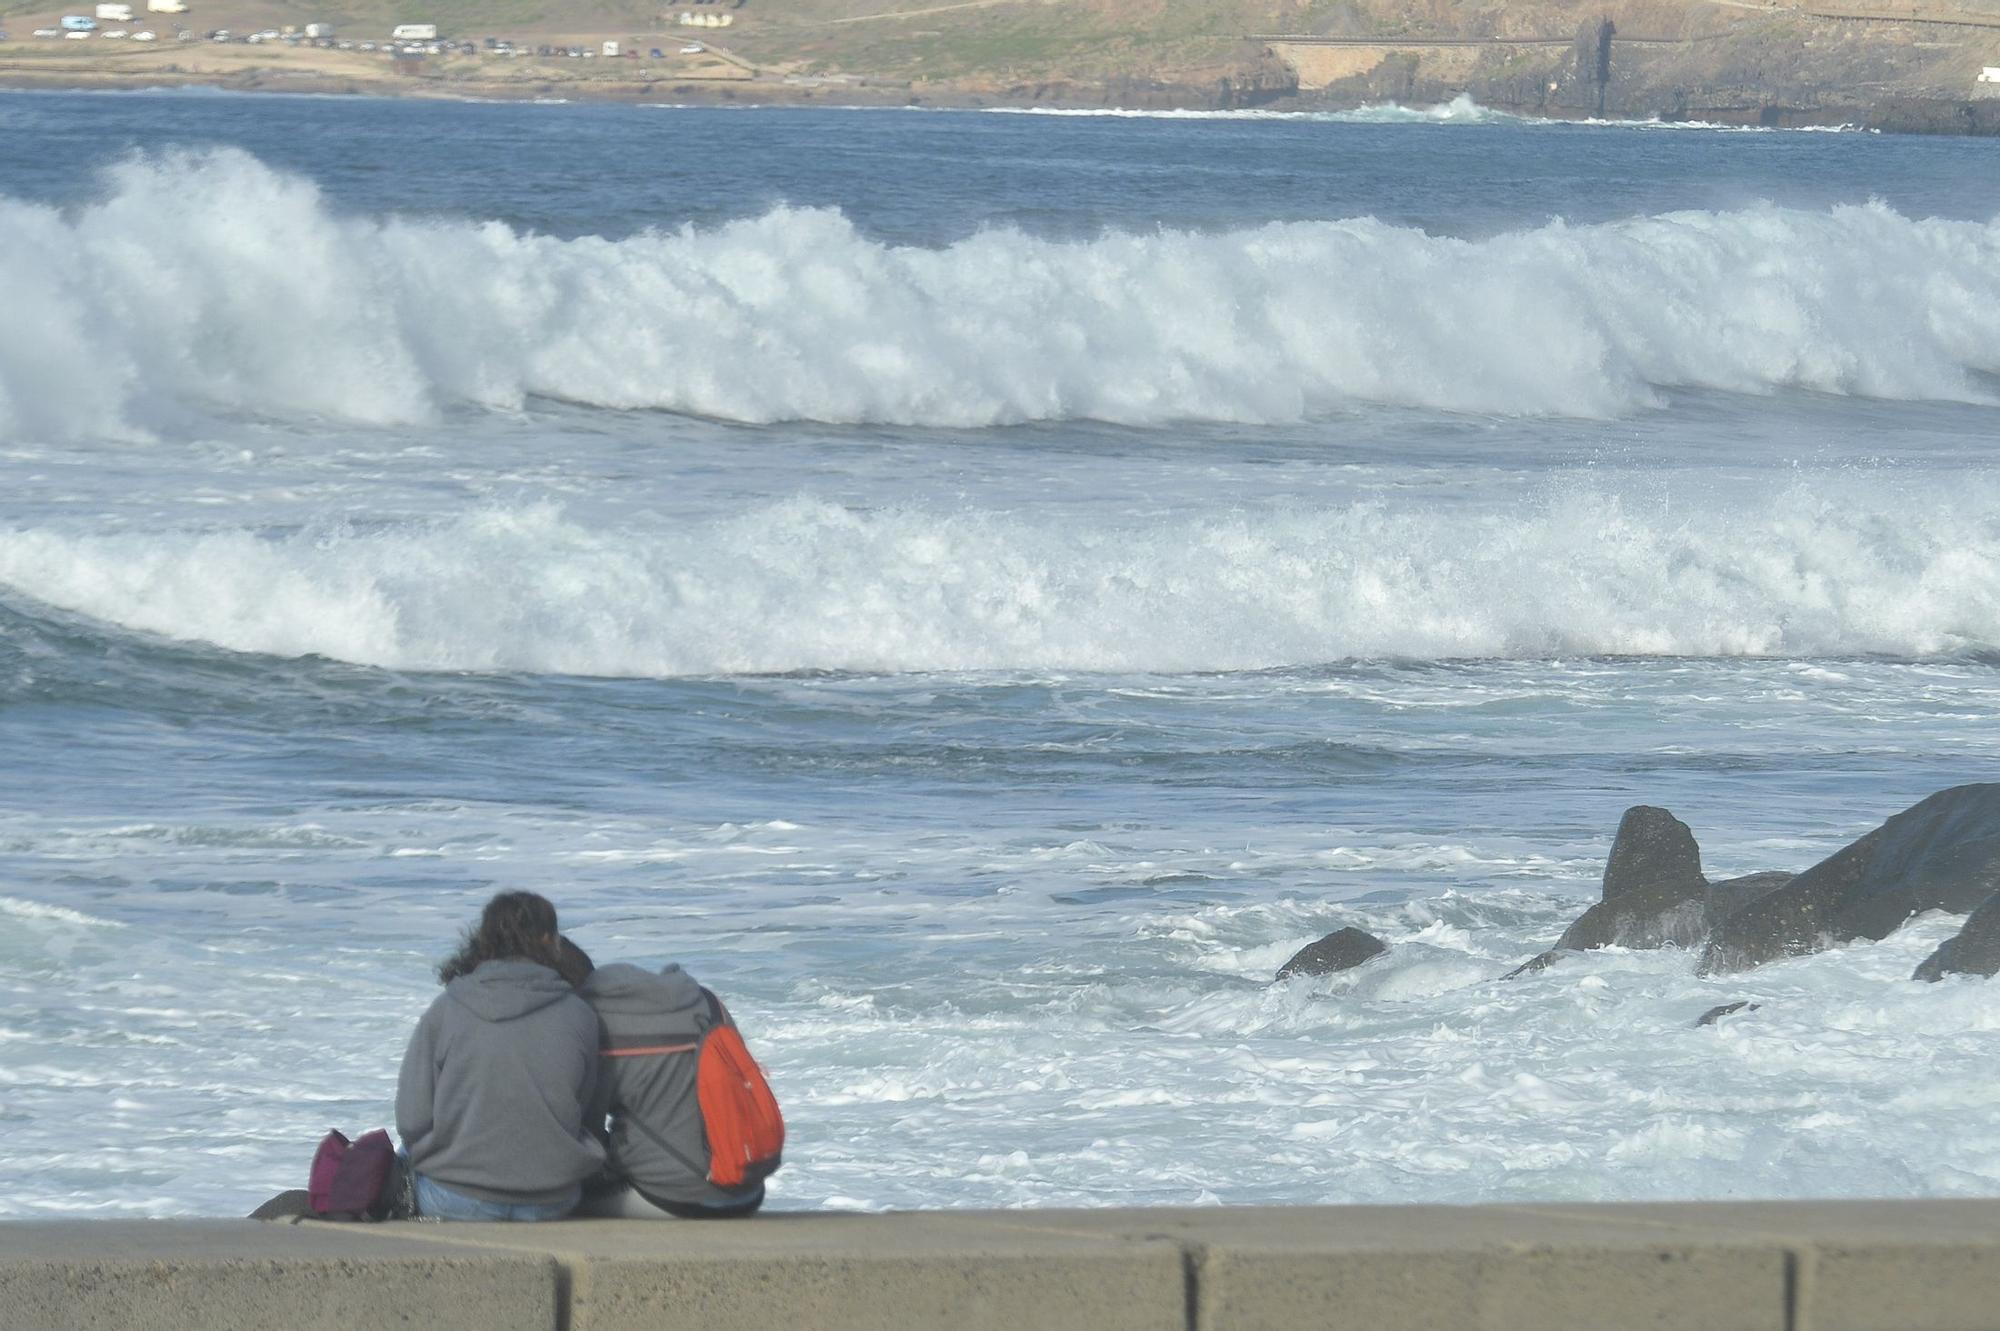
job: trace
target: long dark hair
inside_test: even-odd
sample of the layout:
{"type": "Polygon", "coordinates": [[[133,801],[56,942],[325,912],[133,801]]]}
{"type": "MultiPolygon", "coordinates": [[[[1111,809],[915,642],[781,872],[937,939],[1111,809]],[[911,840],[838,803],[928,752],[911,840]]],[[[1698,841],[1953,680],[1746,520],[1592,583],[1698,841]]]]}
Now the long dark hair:
{"type": "Polygon", "coordinates": [[[471,972],[484,961],[509,959],[526,960],[560,970],[562,960],[556,941],[558,933],[557,913],[552,903],[540,895],[522,890],[498,893],[485,906],[478,924],[465,933],[457,951],[438,968],[439,982],[448,983],[471,972]]]}

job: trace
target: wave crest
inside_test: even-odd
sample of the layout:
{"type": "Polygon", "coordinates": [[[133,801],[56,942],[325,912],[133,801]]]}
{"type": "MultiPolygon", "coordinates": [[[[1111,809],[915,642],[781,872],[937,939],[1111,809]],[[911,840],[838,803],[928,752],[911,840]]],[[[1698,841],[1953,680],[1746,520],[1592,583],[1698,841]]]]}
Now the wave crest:
{"type": "Polygon", "coordinates": [[[881,245],[836,211],[782,208],[721,227],[563,240],[490,223],[341,215],[309,180],[276,172],[236,149],[136,157],[110,170],[104,198],[71,211],[0,199],[0,429],[15,437],[107,436],[163,429],[192,407],[386,424],[420,421],[454,404],[513,408],[535,394],[616,409],[653,408],[753,423],[795,420],[970,427],[1043,420],[1289,422],[1367,402],[1481,413],[1610,417],[1645,408],[1674,385],[1754,392],[1790,387],[1894,399],[1991,400],[1978,376],[2000,370],[2000,226],[1902,217],[1885,206],[1680,213],[1594,226],[1552,225],[1477,241],[1442,238],[1370,219],[1272,224],[1218,234],[1159,232],[1060,242],[999,229],[938,249],[881,245]]]}
{"type": "Polygon", "coordinates": [[[658,677],[796,671],[1060,670],[1160,672],[1265,668],[1363,658],[1534,658],[1555,655],[1800,656],[1956,654],[2000,646],[2000,513],[1989,487],[1952,493],[1839,500],[1799,491],[1685,517],[1613,494],[1579,491],[1509,512],[1394,510],[1372,503],[1320,510],[1095,525],[977,511],[857,511],[803,497],[676,529],[591,529],[546,506],[485,511],[452,521],[392,530],[331,529],[270,538],[250,532],[72,535],[40,530],[0,532],[0,586],[129,629],[277,656],[317,655],[390,668],[658,677]]]}

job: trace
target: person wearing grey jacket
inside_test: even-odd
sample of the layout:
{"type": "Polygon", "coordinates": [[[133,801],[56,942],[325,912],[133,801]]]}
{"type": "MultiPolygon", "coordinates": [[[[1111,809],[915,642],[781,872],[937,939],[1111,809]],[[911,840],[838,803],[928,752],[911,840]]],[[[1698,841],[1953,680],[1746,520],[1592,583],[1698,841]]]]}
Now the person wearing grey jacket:
{"type": "Polygon", "coordinates": [[[696,1092],[697,1059],[692,1055],[702,1033],[717,1023],[733,1025],[719,1001],[675,963],[656,973],[630,964],[609,964],[592,971],[579,988],[602,1023],[604,1055],[598,1100],[590,1115],[593,1123],[610,1122],[606,1136],[608,1171],[602,1183],[593,1183],[579,1214],[625,1218],[746,1216],[756,1211],[765,1198],[761,1177],[732,1192],[708,1182],[709,1154],[696,1092]]]}
{"type": "Polygon", "coordinates": [[[548,1220],[568,1214],[581,1198],[582,1182],[603,1168],[605,1152],[587,1116],[598,1092],[598,1017],[559,973],[555,907],[534,893],[514,892],[494,896],[456,954],[439,969],[446,987],[422,1017],[406,1051],[399,1079],[395,1117],[413,1179],[417,1215],[456,1220],[548,1220]]]}

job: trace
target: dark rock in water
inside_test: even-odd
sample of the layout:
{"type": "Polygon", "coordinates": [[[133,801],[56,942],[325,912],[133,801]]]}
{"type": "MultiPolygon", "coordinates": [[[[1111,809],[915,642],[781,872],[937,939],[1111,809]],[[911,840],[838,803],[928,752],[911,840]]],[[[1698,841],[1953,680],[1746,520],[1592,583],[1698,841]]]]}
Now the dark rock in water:
{"type": "Polygon", "coordinates": [[[1882,831],[1878,829],[1793,879],[1790,883],[1759,898],[1715,924],[1697,971],[1705,975],[1746,969],[1781,956],[1807,954],[1835,944],[1834,922],[1843,904],[1864,875],[1882,831]]]}
{"type": "Polygon", "coordinates": [[[1613,945],[1641,948],[1698,945],[1707,935],[1707,883],[1701,874],[1698,846],[1688,827],[1665,809],[1637,805],[1624,812],[1604,872],[1602,900],[1584,913],[1559,939],[1556,950],[1587,950],[1613,945]]]}
{"type": "Polygon", "coordinates": [[[1703,1014],[1696,1023],[1697,1027],[1713,1026],[1722,1018],[1739,1011],[1757,1011],[1760,1005],[1745,999],[1735,1002],[1716,1006],[1703,1014]]]}
{"type": "Polygon", "coordinates": [[[308,1189],[294,1189],[277,1194],[254,1210],[247,1218],[268,1221],[305,1219],[316,1218],[316,1213],[311,1209],[308,1189]]]}
{"type": "Polygon", "coordinates": [[[1781,887],[1735,911],[1717,924],[1699,968],[1704,975],[1742,969],[1782,956],[1801,955],[1858,938],[1882,939],[1914,914],[1934,909],[1969,913],[2000,889],[2000,783],[1959,786],[1930,796],[1781,887]]]}
{"type": "Polygon", "coordinates": [[[1626,893],[1615,901],[1603,901],[1589,908],[1558,940],[1557,950],[1589,950],[1614,945],[1632,948],[1691,947],[1700,945],[1707,936],[1707,915],[1704,889],[1698,886],[1692,896],[1679,886],[1660,885],[1626,893]]]}
{"type": "Polygon", "coordinates": [[[1330,974],[1350,969],[1387,950],[1387,944],[1370,934],[1355,928],[1344,928],[1328,935],[1300,950],[1279,969],[1275,978],[1281,980],[1295,976],[1313,976],[1330,974]]]}
{"type": "Polygon", "coordinates": [[[1797,875],[1783,871],[1768,871],[1710,883],[1707,892],[1707,912],[1711,927],[1753,902],[1790,883],[1797,875]]]}
{"type": "Polygon", "coordinates": [[[1564,953],[1561,949],[1551,949],[1535,956],[1501,978],[1505,980],[1511,980],[1530,973],[1538,972],[1547,968],[1563,957],[1564,953]]]}
{"type": "Polygon", "coordinates": [[[1698,895],[1706,888],[1698,847],[1689,827],[1665,809],[1651,806],[1632,806],[1623,815],[1610,852],[1603,877],[1602,901],[1609,903],[1643,892],[1676,892],[1684,896],[1698,895]]]}
{"type": "Polygon", "coordinates": [[[1915,914],[1934,909],[1969,914],[2000,890],[2000,783],[1956,787],[1932,796],[1888,822],[1866,876],[1841,916],[1840,928],[1845,937],[1885,938],[1915,914]]]}
{"type": "Polygon", "coordinates": [[[1941,944],[1913,973],[1912,979],[1934,983],[1949,974],[1962,974],[1990,977],[2000,972],[2000,894],[1996,894],[1974,911],[1957,935],[1941,944]]]}

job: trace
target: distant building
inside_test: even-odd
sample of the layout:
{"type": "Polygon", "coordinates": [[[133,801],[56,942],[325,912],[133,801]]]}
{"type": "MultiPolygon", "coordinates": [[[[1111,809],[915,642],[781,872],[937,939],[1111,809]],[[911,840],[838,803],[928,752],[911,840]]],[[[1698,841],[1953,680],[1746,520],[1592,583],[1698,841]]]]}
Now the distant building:
{"type": "Polygon", "coordinates": [[[1981,83],[2000,84],[2000,67],[1984,67],[1976,81],[1981,83]]]}

